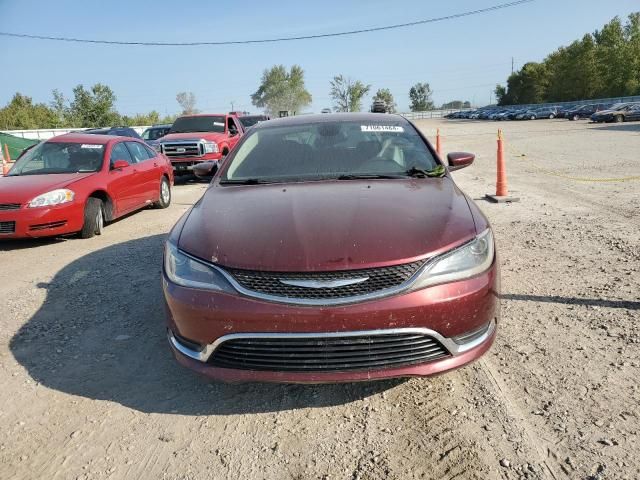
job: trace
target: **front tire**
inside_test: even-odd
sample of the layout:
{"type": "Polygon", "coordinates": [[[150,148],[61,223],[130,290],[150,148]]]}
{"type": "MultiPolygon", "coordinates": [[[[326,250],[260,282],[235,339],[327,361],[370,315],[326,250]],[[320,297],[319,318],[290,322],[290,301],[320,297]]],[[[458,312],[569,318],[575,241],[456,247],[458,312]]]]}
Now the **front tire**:
{"type": "Polygon", "coordinates": [[[155,208],[164,209],[170,206],[171,200],[171,191],[170,184],[167,178],[163,176],[160,184],[159,193],[159,200],[153,204],[155,208]]]}
{"type": "Polygon", "coordinates": [[[572,118],[572,120],[576,121],[579,120],[580,116],[579,118],[579,115],[574,115],[572,118]]]}
{"type": "Polygon", "coordinates": [[[555,115],[554,114],[550,114],[549,117],[549,119],[554,119],[555,117],[555,115]]]}
{"type": "Polygon", "coordinates": [[[101,235],[104,228],[104,213],[103,204],[100,199],[93,197],[89,197],[85,203],[84,218],[84,222],[83,227],[79,234],[80,238],[86,239],[91,238],[95,235],[101,235]]]}
{"type": "Polygon", "coordinates": [[[614,119],[614,122],[617,123],[622,123],[624,120],[623,116],[619,115],[616,115],[614,119]]]}

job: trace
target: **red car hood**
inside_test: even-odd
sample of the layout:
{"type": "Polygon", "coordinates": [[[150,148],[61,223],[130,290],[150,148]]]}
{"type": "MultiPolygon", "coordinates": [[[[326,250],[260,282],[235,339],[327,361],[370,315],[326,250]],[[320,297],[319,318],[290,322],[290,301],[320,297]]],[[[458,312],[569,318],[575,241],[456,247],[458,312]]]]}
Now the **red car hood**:
{"type": "Polygon", "coordinates": [[[213,185],[193,208],[180,234],[179,247],[192,255],[227,267],[272,271],[321,271],[375,267],[403,263],[439,253],[470,239],[476,234],[473,218],[465,197],[450,179],[445,177],[426,180],[333,181],[280,185],[230,186],[213,185]]]}
{"type": "Polygon", "coordinates": [[[165,143],[173,141],[196,140],[204,139],[213,141],[218,142],[226,138],[226,134],[222,133],[206,132],[191,132],[189,133],[173,133],[163,136],[160,140],[161,143],[165,143]]]}
{"type": "Polygon", "coordinates": [[[38,195],[60,188],[64,188],[74,182],[95,174],[95,172],[89,173],[56,174],[36,175],[10,176],[0,177],[0,203],[19,203],[23,204],[31,200],[38,195]]]}

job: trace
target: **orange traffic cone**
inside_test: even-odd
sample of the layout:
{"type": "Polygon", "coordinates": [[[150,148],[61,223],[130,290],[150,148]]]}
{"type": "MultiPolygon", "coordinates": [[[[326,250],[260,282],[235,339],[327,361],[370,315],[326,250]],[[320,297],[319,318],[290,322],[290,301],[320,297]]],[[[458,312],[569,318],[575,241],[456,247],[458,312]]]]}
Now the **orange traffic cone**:
{"type": "Polygon", "coordinates": [[[436,140],[436,151],[440,157],[441,153],[441,143],[440,130],[438,127],[437,131],[436,140]]]}
{"type": "Polygon", "coordinates": [[[515,202],[519,201],[519,198],[509,196],[508,194],[506,170],[506,166],[504,156],[504,142],[502,132],[502,130],[498,130],[497,149],[497,168],[496,191],[495,195],[486,194],[486,198],[491,201],[498,203],[507,202],[515,202]]]}

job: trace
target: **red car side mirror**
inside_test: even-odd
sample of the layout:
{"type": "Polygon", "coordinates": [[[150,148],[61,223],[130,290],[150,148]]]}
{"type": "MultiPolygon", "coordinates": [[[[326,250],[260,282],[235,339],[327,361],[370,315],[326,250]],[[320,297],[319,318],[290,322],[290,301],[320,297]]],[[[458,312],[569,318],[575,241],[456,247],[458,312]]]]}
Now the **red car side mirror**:
{"type": "Polygon", "coordinates": [[[472,164],[475,158],[475,154],[464,152],[452,152],[447,155],[447,157],[450,171],[458,170],[466,167],[472,164]]]}
{"type": "Polygon", "coordinates": [[[125,161],[127,160],[118,159],[113,162],[112,167],[113,170],[120,170],[125,168],[129,166],[129,162],[125,161]]]}

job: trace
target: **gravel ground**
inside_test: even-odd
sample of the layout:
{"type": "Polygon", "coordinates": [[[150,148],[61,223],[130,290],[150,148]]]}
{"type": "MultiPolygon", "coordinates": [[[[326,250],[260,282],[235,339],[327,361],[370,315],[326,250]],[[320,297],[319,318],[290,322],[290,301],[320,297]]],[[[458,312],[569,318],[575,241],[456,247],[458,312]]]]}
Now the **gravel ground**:
{"type": "Polygon", "coordinates": [[[229,385],[209,382],[179,367],[170,355],[164,335],[160,284],[161,244],[169,228],[203,192],[203,184],[176,185],[173,204],[169,210],[144,210],[108,226],[103,236],[88,240],[53,240],[0,243],[0,295],[3,301],[0,327],[0,479],[52,478],[58,479],[210,479],[214,478],[315,479],[622,479],[640,478],[639,414],[640,284],[640,123],[598,126],[560,120],[499,123],[431,120],[418,123],[431,138],[440,127],[445,151],[466,150],[478,153],[476,165],[454,174],[461,187],[477,201],[494,226],[502,265],[503,316],[497,342],[487,355],[471,366],[436,378],[340,385],[229,385]],[[495,205],[481,199],[495,189],[495,142],[497,126],[505,130],[510,193],[520,198],[520,203],[495,205]]]}

